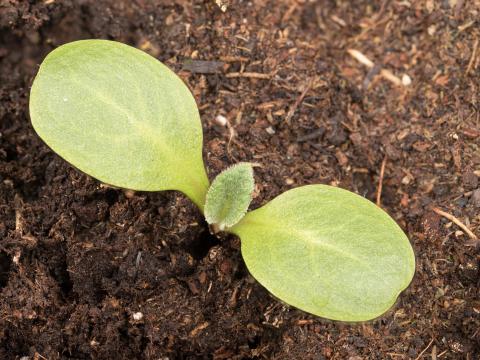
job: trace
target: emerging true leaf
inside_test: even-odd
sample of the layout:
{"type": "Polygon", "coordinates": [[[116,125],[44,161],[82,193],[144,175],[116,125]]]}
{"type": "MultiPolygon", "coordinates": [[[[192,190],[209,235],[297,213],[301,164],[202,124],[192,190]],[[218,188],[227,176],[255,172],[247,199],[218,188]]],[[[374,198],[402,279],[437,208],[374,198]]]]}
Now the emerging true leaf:
{"type": "Polygon", "coordinates": [[[408,239],[400,228],[385,212],[369,201],[351,192],[326,185],[310,185],[287,191],[262,207],[248,214],[230,230],[241,238],[242,255],[251,274],[273,294],[287,303],[307,312],[333,320],[360,321],[372,319],[381,315],[394,304],[400,292],[406,288],[413,277],[415,266],[414,254],[408,239]]]}
{"type": "Polygon", "coordinates": [[[202,159],[202,128],[196,104],[188,88],[173,72],[154,58],[135,48],[116,42],[101,40],[84,40],[63,45],[49,54],[41,65],[32,87],[30,101],[30,114],[33,126],[42,139],[57,153],[79,169],[108,184],[138,190],[152,191],[173,189],[185,192],[202,210],[208,185],[208,181],[202,159]]]}
{"type": "Polygon", "coordinates": [[[206,198],[205,211],[205,215],[207,222],[220,230],[224,230],[234,225],[243,218],[252,199],[252,194],[254,187],[253,169],[249,163],[240,163],[229,168],[220,173],[215,179],[209,189],[206,198]]]}

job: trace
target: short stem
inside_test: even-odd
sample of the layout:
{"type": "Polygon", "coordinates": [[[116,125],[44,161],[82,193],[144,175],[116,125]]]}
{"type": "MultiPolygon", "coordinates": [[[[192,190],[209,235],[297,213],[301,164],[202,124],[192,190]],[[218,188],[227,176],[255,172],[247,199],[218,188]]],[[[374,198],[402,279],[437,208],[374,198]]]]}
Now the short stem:
{"type": "Polygon", "coordinates": [[[185,194],[198,208],[202,214],[203,216],[204,214],[204,208],[206,195],[206,191],[202,192],[200,191],[196,191],[198,192],[188,192],[190,193],[185,192],[185,194]]]}
{"type": "Polygon", "coordinates": [[[202,174],[200,179],[196,179],[192,181],[192,186],[187,189],[182,190],[184,193],[199,209],[203,216],[204,214],[204,208],[205,204],[206,196],[209,186],[209,181],[206,174],[202,174]]]}

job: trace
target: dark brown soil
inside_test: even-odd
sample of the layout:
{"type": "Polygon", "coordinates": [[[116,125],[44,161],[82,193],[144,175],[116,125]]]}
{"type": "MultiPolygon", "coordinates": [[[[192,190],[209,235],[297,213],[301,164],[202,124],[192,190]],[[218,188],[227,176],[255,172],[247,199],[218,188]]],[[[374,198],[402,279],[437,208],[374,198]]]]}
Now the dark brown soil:
{"type": "Polygon", "coordinates": [[[350,359],[480,359],[480,253],[468,235],[449,220],[431,210],[434,206],[457,218],[479,237],[480,233],[480,4],[476,1],[327,1],[281,0],[231,1],[225,14],[212,1],[84,0],[0,0],[0,359],[350,359]],[[381,204],[407,232],[417,253],[417,270],[413,283],[390,312],[376,321],[354,325],[325,321],[289,307],[274,299],[248,273],[240,255],[238,238],[212,238],[195,207],[179,193],[134,193],[106,187],[71,167],[49,150],[33,132],[28,115],[29,87],[43,57],[61,43],[84,38],[112,38],[144,49],[176,70],[192,88],[201,110],[205,133],[205,160],[211,177],[230,164],[240,161],[257,161],[255,208],[291,187],[312,183],[334,184],[355,191],[375,201],[382,162],[386,159],[381,204]],[[348,54],[351,49],[359,51],[376,64],[371,70],[348,54]],[[381,68],[388,71],[411,86],[396,85],[382,75],[381,68]],[[224,127],[214,121],[219,114],[226,117],[230,126],[224,127]]]}

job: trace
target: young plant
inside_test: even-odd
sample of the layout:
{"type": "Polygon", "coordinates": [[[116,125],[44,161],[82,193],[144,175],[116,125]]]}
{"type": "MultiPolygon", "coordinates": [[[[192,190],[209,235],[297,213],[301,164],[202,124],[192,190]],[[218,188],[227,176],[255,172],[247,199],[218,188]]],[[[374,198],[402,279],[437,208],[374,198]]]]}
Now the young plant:
{"type": "Polygon", "coordinates": [[[309,185],[287,191],[260,208],[247,213],[254,187],[253,171],[249,163],[241,163],[224,170],[210,185],[202,159],[202,127],[195,100],[186,86],[174,73],[154,58],[135,48],[116,42],[101,40],[83,40],[63,45],[50,53],[42,63],[32,86],[30,100],[30,114],[33,126],[41,138],[58,154],[79,169],[103,182],[119,187],[146,191],[179,190],[191,199],[204,215],[214,232],[225,231],[240,236],[242,255],[251,274],[276,297],[302,310],[328,319],[348,321],[363,321],[379,317],[394,304],[401,291],[407,287],[413,277],[415,265],[414,253],[407,237],[396,223],[382,210],[369,201],[351,192],[327,185],[309,185]]]}

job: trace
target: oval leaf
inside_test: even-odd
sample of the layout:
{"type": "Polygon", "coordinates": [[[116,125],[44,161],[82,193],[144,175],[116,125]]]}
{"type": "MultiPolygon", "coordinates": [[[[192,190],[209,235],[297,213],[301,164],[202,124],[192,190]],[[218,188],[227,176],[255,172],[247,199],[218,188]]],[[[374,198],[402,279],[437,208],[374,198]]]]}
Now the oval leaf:
{"type": "Polygon", "coordinates": [[[208,191],[206,198],[205,211],[205,216],[208,223],[217,226],[219,230],[224,230],[234,225],[243,218],[247,210],[252,199],[252,194],[254,187],[253,169],[251,165],[247,163],[240,163],[229,168],[220,173],[214,180],[208,191]]]}
{"type": "Polygon", "coordinates": [[[59,155],[82,171],[104,182],[115,186],[145,191],[178,190],[185,192],[202,210],[208,183],[202,157],[202,128],[195,100],[186,86],[171,70],[149,55],[137,49],[117,42],[102,40],[83,40],[64,45],[51,52],[42,63],[32,86],[30,100],[30,114],[33,126],[41,138],[59,155]]]}
{"type": "Polygon", "coordinates": [[[406,288],[413,277],[415,265],[414,253],[408,239],[398,225],[385,212],[369,201],[349,191],[325,185],[310,185],[288,191],[262,207],[246,215],[231,231],[240,237],[242,254],[249,270],[255,278],[273,294],[287,303],[300,309],[328,319],[348,321],[364,321],[380,316],[394,304],[400,292],[406,288]]]}

